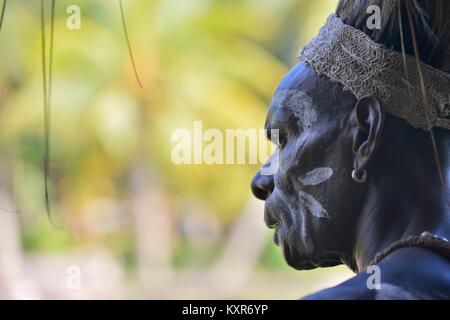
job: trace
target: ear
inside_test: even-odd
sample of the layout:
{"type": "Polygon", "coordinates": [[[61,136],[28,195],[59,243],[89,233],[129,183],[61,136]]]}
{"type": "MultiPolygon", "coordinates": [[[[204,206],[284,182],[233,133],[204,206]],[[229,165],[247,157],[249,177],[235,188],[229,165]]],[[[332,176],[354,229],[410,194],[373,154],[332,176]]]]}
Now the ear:
{"type": "Polygon", "coordinates": [[[354,168],[365,169],[375,152],[376,147],[378,146],[384,121],[384,114],[381,109],[379,101],[374,97],[370,96],[366,96],[358,100],[352,114],[351,119],[353,127],[353,150],[355,158],[354,161],[354,168]]]}

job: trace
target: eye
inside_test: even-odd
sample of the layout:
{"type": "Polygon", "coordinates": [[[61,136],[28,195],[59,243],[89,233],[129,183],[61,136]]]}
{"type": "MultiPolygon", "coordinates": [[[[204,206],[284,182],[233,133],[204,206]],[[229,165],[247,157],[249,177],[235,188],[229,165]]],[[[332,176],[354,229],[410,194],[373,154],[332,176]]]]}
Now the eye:
{"type": "Polygon", "coordinates": [[[279,129],[270,129],[266,131],[268,140],[270,140],[277,148],[281,149],[286,145],[287,141],[287,135],[279,129]]]}
{"type": "Polygon", "coordinates": [[[287,136],[284,134],[280,132],[278,136],[278,139],[275,139],[278,141],[274,141],[279,149],[283,149],[287,142],[287,136]]]}

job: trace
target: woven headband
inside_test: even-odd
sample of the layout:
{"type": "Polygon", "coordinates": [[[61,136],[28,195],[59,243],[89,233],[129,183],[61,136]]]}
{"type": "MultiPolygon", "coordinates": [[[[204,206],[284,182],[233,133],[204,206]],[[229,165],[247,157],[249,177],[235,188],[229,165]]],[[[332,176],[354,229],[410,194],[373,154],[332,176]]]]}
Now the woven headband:
{"type": "Polygon", "coordinates": [[[450,75],[421,62],[421,68],[424,79],[428,106],[426,114],[415,58],[389,49],[380,44],[375,42],[363,32],[346,24],[333,13],[317,35],[301,51],[300,58],[319,74],[327,77],[331,80],[342,84],[344,88],[352,93],[359,99],[368,95],[372,95],[380,100],[385,111],[405,120],[412,126],[428,131],[434,127],[438,127],[450,130],[450,75]]]}

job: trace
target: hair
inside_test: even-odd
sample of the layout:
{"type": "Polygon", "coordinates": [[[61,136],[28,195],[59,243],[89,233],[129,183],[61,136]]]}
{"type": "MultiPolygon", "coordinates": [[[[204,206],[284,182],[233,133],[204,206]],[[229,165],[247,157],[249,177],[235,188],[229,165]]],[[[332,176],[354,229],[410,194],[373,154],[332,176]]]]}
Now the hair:
{"type": "MultiPolygon", "coordinates": [[[[449,74],[450,72],[450,0],[340,0],[336,12],[343,22],[364,32],[373,40],[388,48],[416,58],[419,75],[421,72],[419,60],[449,74]],[[380,7],[381,28],[369,29],[365,20],[371,14],[366,11],[371,4],[380,7]]],[[[443,129],[435,129],[430,131],[430,136],[443,194],[448,197],[447,189],[441,165],[441,161],[445,159],[449,149],[450,131],[443,129]],[[444,159],[440,157],[438,147],[443,148],[444,159]]],[[[425,102],[424,107],[429,109],[424,84],[421,78],[422,92],[425,102]]]]}
{"type": "Polygon", "coordinates": [[[414,31],[417,43],[421,44],[418,50],[419,57],[424,62],[436,68],[450,73],[450,1],[444,0],[340,0],[337,8],[336,13],[345,23],[363,31],[375,41],[391,49],[402,52],[404,50],[405,54],[415,56],[414,48],[412,38],[412,32],[408,18],[407,11],[411,12],[414,31]],[[366,23],[366,19],[372,13],[367,13],[367,8],[372,5],[377,5],[381,10],[381,29],[369,29],[366,23]]]}

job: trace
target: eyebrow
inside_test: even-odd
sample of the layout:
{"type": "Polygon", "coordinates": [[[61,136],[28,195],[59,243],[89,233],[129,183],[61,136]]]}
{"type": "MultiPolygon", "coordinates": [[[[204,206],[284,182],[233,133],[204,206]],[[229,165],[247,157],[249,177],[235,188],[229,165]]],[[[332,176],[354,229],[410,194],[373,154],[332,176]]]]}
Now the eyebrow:
{"type": "Polygon", "coordinates": [[[293,115],[292,111],[288,110],[277,110],[276,113],[281,112],[282,112],[286,114],[285,119],[281,119],[281,117],[277,117],[272,115],[271,119],[266,119],[265,127],[267,139],[271,141],[271,136],[272,130],[279,130],[279,135],[287,134],[284,131],[289,130],[290,126],[291,128],[290,123],[293,115]]]}
{"type": "Polygon", "coordinates": [[[276,92],[272,100],[269,113],[265,125],[267,139],[271,140],[271,129],[277,129],[285,131],[289,131],[304,130],[312,126],[312,125],[317,119],[317,113],[313,107],[312,98],[304,91],[296,89],[283,89],[280,91],[276,92]]]}

